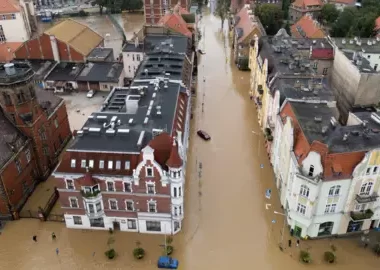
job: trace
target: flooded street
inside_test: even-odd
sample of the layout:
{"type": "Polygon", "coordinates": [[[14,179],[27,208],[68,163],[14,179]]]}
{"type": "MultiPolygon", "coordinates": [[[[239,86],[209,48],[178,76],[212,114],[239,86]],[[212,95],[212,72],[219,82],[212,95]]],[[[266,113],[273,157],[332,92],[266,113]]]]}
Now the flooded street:
{"type": "MultiPolygon", "coordinates": [[[[174,257],[179,259],[181,270],[281,269],[285,270],[312,269],[326,269],[327,265],[323,261],[323,252],[328,251],[331,243],[336,246],[337,264],[331,267],[335,269],[353,270],[363,266],[367,269],[378,269],[379,259],[373,255],[371,251],[360,247],[358,241],[352,238],[327,240],[301,241],[300,247],[295,247],[295,238],[291,248],[286,248],[283,253],[278,247],[284,220],[283,216],[274,214],[273,210],[281,212],[278,197],[274,187],[274,177],[264,147],[264,139],[259,130],[255,108],[248,95],[249,81],[249,72],[239,72],[231,62],[227,35],[220,32],[220,20],[209,15],[202,18],[201,29],[205,30],[199,47],[207,53],[200,58],[196,108],[192,125],[191,147],[187,171],[185,217],[182,232],[174,237],[174,257]],[[306,266],[298,262],[299,249],[309,249],[314,263],[306,266]],[[203,129],[211,135],[212,140],[208,142],[201,141],[194,132],[198,129],[203,129]],[[264,192],[268,187],[274,191],[271,200],[265,199],[264,192]]],[[[162,252],[163,236],[157,236],[116,232],[111,235],[105,231],[67,230],[62,223],[23,219],[18,221],[8,223],[0,236],[0,269],[71,269],[156,269],[156,259],[162,252]],[[119,255],[114,261],[108,261],[104,255],[109,237],[116,239],[112,246],[119,255]],[[132,251],[138,239],[147,253],[143,261],[133,260],[132,251]],[[50,236],[54,231],[58,239],[52,240],[50,236]],[[38,243],[32,241],[32,235],[37,235],[38,243]]],[[[284,243],[289,239],[288,230],[285,230],[284,243]]]]}

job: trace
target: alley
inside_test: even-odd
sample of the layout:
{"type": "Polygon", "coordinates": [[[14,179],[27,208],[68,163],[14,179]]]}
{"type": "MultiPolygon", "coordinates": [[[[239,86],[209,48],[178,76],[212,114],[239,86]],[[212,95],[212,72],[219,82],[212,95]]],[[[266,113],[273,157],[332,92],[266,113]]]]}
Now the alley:
{"type": "MultiPolygon", "coordinates": [[[[301,248],[310,250],[313,262],[312,269],[327,269],[323,259],[323,252],[329,250],[330,243],[337,247],[337,263],[333,268],[338,269],[353,270],[363,266],[367,269],[378,269],[378,260],[371,252],[360,247],[357,241],[350,239],[343,239],[308,241],[301,241],[300,247],[293,246],[281,252],[278,247],[284,222],[283,216],[274,214],[273,210],[281,212],[274,184],[273,174],[264,147],[264,139],[258,126],[255,108],[248,95],[249,81],[249,72],[239,72],[231,62],[228,35],[220,31],[220,20],[211,15],[205,15],[201,21],[201,28],[203,35],[200,48],[207,53],[201,56],[199,67],[198,89],[195,114],[192,124],[191,144],[186,179],[186,195],[185,218],[182,232],[174,237],[174,250],[173,257],[179,258],[181,270],[281,269],[298,270],[306,267],[298,262],[298,253],[301,248]],[[211,141],[204,142],[194,134],[199,129],[203,129],[211,135],[211,141]],[[265,192],[268,188],[272,189],[272,199],[265,199],[265,192]]],[[[101,269],[156,269],[156,259],[162,252],[163,236],[117,232],[110,236],[115,240],[113,246],[118,254],[114,261],[107,261],[104,255],[110,234],[106,231],[67,230],[63,224],[24,219],[7,224],[0,237],[0,269],[101,269]],[[142,261],[133,260],[132,251],[137,240],[148,253],[142,261]],[[32,235],[38,235],[38,243],[32,242],[32,235]],[[54,231],[58,239],[52,240],[50,236],[54,231]],[[59,247],[59,254],[54,253],[59,247]]],[[[285,229],[284,241],[288,241],[289,237],[285,229]]]]}

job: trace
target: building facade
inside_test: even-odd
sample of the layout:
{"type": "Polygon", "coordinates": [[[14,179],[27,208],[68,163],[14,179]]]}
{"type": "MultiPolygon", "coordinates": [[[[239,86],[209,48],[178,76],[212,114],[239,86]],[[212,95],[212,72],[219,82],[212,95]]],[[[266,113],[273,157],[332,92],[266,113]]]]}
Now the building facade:
{"type": "Polygon", "coordinates": [[[289,18],[292,23],[294,23],[300,19],[302,17],[308,13],[313,17],[315,18],[319,15],[324,3],[320,0],[295,0],[289,7],[289,18]]]}
{"type": "Polygon", "coordinates": [[[163,16],[169,13],[173,10],[176,5],[180,4],[181,7],[187,10],[189,9],[191,3],[187,0],[176,1],[170,0],[145,0],[144,3],[144,9],[145,23],[149,25],[154,25],[158,23],[163,16]]]}
{"type": "Polygon", "coordinates": [[[91,115],[81,130],[77,131],[73,143],[65,152],[61,162],[54,172],[60,195],[60,202],[65,215],[65,220],[67,228],[90,229],[111,229],[149,233],[175,234],[181,230],[184,213],[183,201],[185,182],[191,106],[190,87],[192,69],[184,68],[193,62],[193,51],[189,55],[187,37],[172,37],[173,51],[168,51],[164,43],[168,41],[168,36],[157,36],[149,41],[154,43],[155,51],[148,53],[142,62],[130,87],[126,88],[116,88],[110,93],[101,109],[91,115]]]}

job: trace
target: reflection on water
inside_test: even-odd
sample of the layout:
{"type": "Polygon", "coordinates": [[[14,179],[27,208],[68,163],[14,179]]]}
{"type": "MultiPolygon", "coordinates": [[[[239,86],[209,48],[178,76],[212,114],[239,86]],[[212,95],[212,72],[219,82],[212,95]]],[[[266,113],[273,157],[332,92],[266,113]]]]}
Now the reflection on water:
{"type": "MultiPolygon", "coordinates": [[[[223,43],[229,44],[227,35],[220,33],[220,21],[212,16],[205,16],[201,22],[205,31],[201,47],[206,53],[202,57],[199,69],[199,78],[196,111],[192,126],[191,147],[187,173],[186,194],[186,217],[183,228],[183,232],[176,236],[173,244],[175,248],[174,256],[180,260],[180,269],[190,270],[273,269],[297,270],[306,268],[297,261],[300,248],[310,250],[313,261],[311,268],[323,270],[327,267],[323,261],[323,252],[329,250],[331,244],[336,245],[338,262],[333,269],[356,270],[360,266],[366,269],[378,269],[378,259],[368,250],[358,247],[358,242],[353,239],[341,239],[310,241],[302,241],[299,247],[293,246],[281,252],[278,247],[281,238],[280,233],[284,221],[282,216],[274,216],[273,210],[281,211],[275,191],[270,202],[264,196],[264,191],[268,188],[275,190],[272,170],[263,146],[263,136],[251,132],[259,130],[255,109],[248,97],[249,78],[248,73],[239,72],[231,63],[229,49],[224,48],[223,43]],[[204,129],[213,137],[210,142],[203,142],[193,134],[200,128],[204,129]],[[204,111],[200,110],[204,102],[204,111]]],[[[42,223],[37,220],[22,220],[8,224],[0,237],[0,269],[95,269],[156,269],[156,259],[162,252],[163,236],[142,235],[116,232],[112,235],[115,239],[113,246],[119,254],[115,261],[107,261],[104,255],[110,233],[102,231],[67,230],[61,223],[42,223]],[[132,254],[136,239],[140,241],[148,253],[144,261],[134,261],[132,254]],[[51,232],[56,232],[57,238],[54,242],[51,238],[51,232]],[[32,239],[33,234],[38,236],[38,242],[34,243],[32,239]],[[54,252],[59,247],[59,256],[54,252]]],[[[289,237],[287,232],[283,241],[288,242],[289,237]]]]}

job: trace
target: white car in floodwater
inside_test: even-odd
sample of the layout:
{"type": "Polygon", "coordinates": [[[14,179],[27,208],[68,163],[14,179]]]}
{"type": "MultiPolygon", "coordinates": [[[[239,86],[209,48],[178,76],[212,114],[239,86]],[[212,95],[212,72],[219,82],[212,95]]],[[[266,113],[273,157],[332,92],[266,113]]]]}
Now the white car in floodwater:
{"type": "Polygon", "coordinates": [[[90,90],[87,94],[88,99],[89,98],[92,98],[95,94],[94,90],[90,90]]]}

